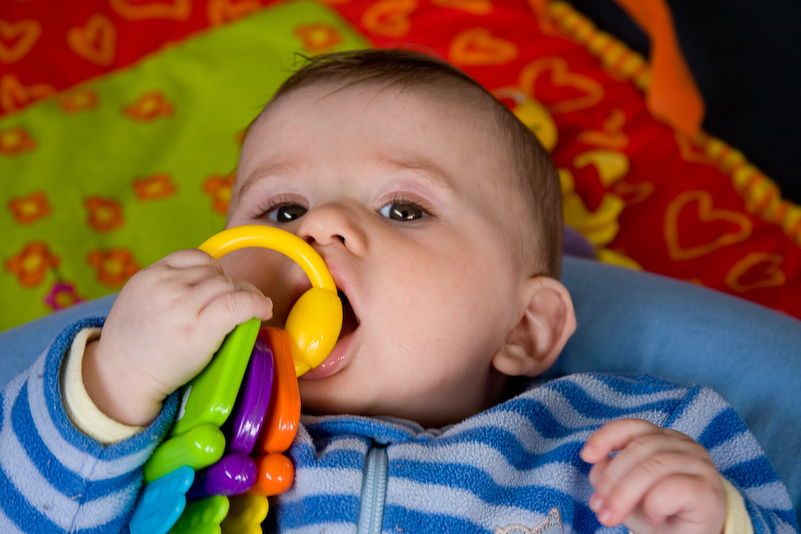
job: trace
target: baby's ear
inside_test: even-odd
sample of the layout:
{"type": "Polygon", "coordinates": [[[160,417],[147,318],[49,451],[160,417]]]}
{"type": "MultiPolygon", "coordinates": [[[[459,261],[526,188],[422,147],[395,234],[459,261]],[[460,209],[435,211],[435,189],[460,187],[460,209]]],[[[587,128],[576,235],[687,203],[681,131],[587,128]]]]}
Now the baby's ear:
{"type": "Polygon", "coordinates": [[[575,314],[571,298],[566,288],[558,281],[550,277],[538,276],[525,281],[520,292],[520,309],[518,321],[508,334],[503,347],[493,356],[492,364],[500,372],[509,376],[539,376],[551,367],[561,352],[565,344],[576,328],[575,314]]]}

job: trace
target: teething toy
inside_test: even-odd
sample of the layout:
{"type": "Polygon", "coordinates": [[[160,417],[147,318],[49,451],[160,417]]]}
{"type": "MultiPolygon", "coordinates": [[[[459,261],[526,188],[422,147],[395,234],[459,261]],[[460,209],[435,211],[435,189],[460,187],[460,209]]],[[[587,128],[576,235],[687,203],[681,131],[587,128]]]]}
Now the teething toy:
{"type": "Polygon", "coordinates": [[[212,237],[199,247],[216,258],[243,247],[262,247],[276,250],[297,261],[314,286],[300,297],[290,312],[284,329],[267,328],[260,332],[260,321],[255,319],[242,323],[230,332],[208,366],[184,387],[181,405],[168,439],[159,446],[144,467],[145,486],[130,523],[131,534],[250,532],[259,533],[268,509],[267,497],[287,490],[294,477],[294,468],[283,452],[289,448],[296,433],[300,415],[300,400],[297,377],[321,363],[334,347],[342,325],[342,309],[334,281],[321,257],[309,244],[292,234],[272,227],[254,225],[228,229],[212,237]]]}
{"type": "Polygon", "coordinates": [[[260,247],[273,249],[286,255],[299,264],[311,282],[313,287],[301,296],[288,315],[285,327],[290,336],[297,377],[320,364],[333,348],[338,338],[342,320],[342,308],[333,279],[319,254],[307,243],[291,233],[272,227],[252,225],[231,228],[217,234],[206,241],[199,248],[218,258],[229,252],[246,247],[260,247]]]}

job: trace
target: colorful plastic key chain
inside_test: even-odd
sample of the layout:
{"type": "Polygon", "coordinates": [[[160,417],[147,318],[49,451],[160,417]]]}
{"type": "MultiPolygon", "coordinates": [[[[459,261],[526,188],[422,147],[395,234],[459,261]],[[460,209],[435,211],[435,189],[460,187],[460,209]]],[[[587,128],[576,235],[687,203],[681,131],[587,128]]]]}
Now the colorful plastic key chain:
{"type": "Polygon", "coordinates": [[[342,326],[342,307],[335,284],[322,258],[309,244],[292,234],[272,227],[252,225],[227,229],[210,238],[198,248],[217,258],[240,248],[259,247],[272,249],[285,254],[301,266],[313,285],[292,307],[284,328],[267,328],[260,331],[260,320],[253,319],[238,326],[230,332],[208,366],[184,387],[181,405],[168,439],[159,446],[144,467],[145,486],[130,522],[131,534],[234,533],[261,533],[260,525],[268,511],[267,497],[287,490],[294,477],[294,467],[283,453],[292,444],[299,423],[300,405],[297,377],[320,364],[334,347],[342,326]]]}

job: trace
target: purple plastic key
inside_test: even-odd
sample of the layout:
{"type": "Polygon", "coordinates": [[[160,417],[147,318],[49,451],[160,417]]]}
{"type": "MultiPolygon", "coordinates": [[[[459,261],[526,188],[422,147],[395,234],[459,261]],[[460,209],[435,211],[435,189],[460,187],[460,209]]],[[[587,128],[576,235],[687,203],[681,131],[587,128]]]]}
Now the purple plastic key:
{"type": "Polygon", "coordinates": [[[232,428],[224,433],[231,437],[228,450],[250,454],[256,442],[262,427],[269,406],[273,380],[273,355],[269,345],[258,339],[255,343],[246,374],[231,420],[232,428]]]}

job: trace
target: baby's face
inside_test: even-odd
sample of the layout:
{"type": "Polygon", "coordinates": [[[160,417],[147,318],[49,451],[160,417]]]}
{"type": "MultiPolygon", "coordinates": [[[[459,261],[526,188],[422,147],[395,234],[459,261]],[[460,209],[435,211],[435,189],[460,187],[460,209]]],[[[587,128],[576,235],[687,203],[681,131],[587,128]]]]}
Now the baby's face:
{"type": "MultiPolygon", "coordinates": [[[[333,91],[336,87],[318,85],[297,90],[282,97],[253,125],[244,144],[230,206],[228,226],[259,224],[281,227],[307,240],[323,257],[346,300],[344,330],[334,350],[323,364],[299,380],[304,409],[319,413],[345,413],[407,417],[428,426],[454,422],[482,410],[496,400],[504,383],[491,361],[519,317],[518,289],[526,276],[514,251],[519,242],[522,202],[515,196],[511,165],[486,117],[473,117],[459,106],[417,91],[381,90],[365,85],[333,91]]],[[[282,324],[290,307],[309,285],[299,267],[276,252],[250,248],[225,256],[223,262],[227,275],[251,281],[273,300],[276,324],[282,324]]]]}

